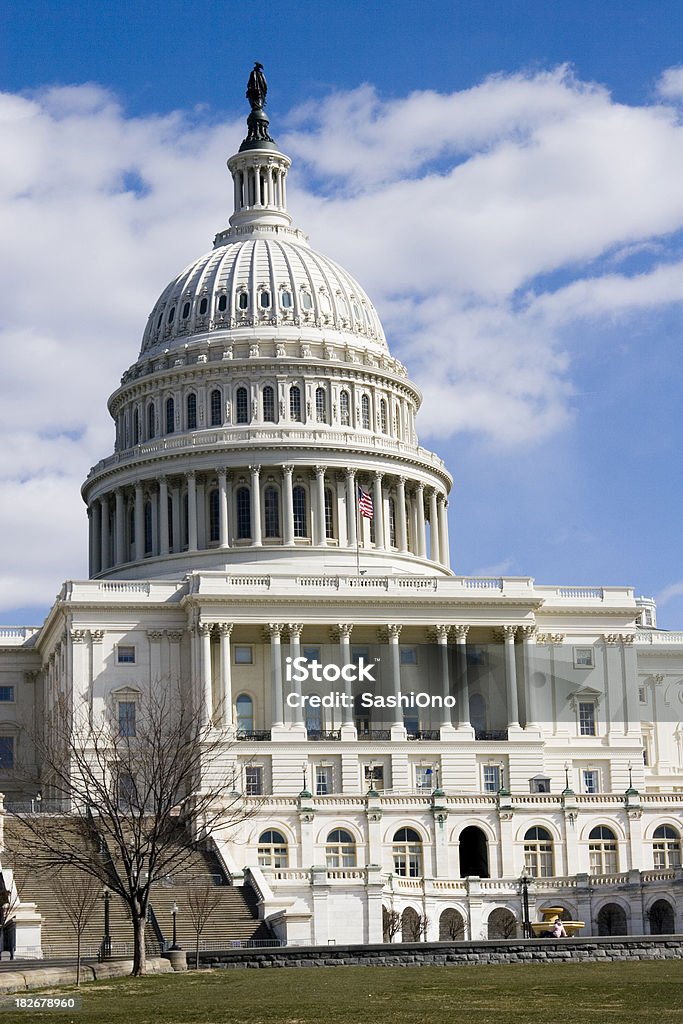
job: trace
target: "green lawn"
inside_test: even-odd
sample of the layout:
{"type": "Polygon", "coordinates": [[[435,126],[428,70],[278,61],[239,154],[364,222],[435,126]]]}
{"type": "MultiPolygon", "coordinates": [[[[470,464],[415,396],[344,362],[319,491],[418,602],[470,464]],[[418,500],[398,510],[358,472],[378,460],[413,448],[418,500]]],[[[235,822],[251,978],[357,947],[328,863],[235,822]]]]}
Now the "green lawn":
{"type": "MultiPolygon", "coordinates": [[[[80,1024],[232,1024],[408,1024],[564,1024],[638,1024],[649,1020],[661,1024],[679,1024],[683,1018],[683,962],[636,961],[610,964],[507,965],[474,967],[328,968],[218,970],[90,983],[80,988],[84,1008],[78,1013],[62,1012],[43,1013],[6,1011],[0,1014],[0,1023],[52,1020],[80,1024]]],[[[73,989],[60,989],[59,994],[74,993],[73,989]]]]}

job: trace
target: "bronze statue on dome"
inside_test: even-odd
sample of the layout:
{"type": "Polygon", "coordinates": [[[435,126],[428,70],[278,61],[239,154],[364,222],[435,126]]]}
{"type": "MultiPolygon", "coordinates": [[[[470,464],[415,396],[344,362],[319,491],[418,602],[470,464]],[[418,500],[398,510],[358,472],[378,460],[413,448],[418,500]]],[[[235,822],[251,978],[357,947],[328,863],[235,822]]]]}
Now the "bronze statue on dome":
{"type": "Polygon", "coordinates": [[[263,70],[263,65],[259,62],[255,62],[254,67],[250,74],[247,85],[246,96],[250,104],[251,110],[247,120],[248,134],[240,147],[240,151],[256,148],[276,148],[274,142],[269,133],[269,120],[263,109],[266,103],[267,83],[263,70]]]}
{"type": "Polygon", "coordinates": [[[265,106],[267,91],[267,82],[263,70],[263,66],[260,62],[255,62],[254,67],[250,74],[247,86],[246,97],[249,100],[252,110],[260,110],[265,106]]]}

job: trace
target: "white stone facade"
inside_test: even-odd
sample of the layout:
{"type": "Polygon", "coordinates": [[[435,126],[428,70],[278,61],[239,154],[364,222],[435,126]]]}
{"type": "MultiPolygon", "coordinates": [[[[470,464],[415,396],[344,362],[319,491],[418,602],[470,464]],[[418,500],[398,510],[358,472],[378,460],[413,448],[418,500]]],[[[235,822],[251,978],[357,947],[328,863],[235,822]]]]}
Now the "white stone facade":
{"type": "Polygon", "coordinates": [[[238,830],[216,837],[217,850],[237,882],[246,877],[260,892],[263,915],[288,942],[382,942],[383,908],[404,914],[404,937],[417,916],[424,938],[449,937],[444,911],[457,911],[466,938],[500,934],[503,909],[520,921],[520,875],[527,865],[532,919],[545,907],[561,905],[591,933],[620,925],[632,933],[683,928],[683,875],[680,868],[683,796],[683,635],[657,630],[654,606],[627,587],[541,587],[529,578],[471,578],[453,575],[446,512],[452,479],[439,457],[419,446],[414,426],[421,395],[389,352],[376,311],[358,284],[336,264],[312,251],[285,211],[288,159],[267,142],[231,157],[236,210],[211,253],[192,264],[164,290],[149,319],[138,358],[108,403],[116,426],[115,451],[92,469],[82,489],[89,515],[91,580],[66,583],[42,627],[0,630],[0,784],[9,802],[36,799],[13,778],[11,762],[33,757],[26,738],[60,698],[111,716],[148,686],[178,686],[225,741],[225,764],[250,813],[238,830]],[[386,698],[420,692],[437,699],[430,708],[362,708],[363,685],[287,681],[287,657],[341,666],[365,661],[377,666],[371,692],[386,698]],[[323,697],[333,689],[347,696],[347,707],[301,706],[302,698],[323,697]],[[372,520],[357,516],[359,487],[375,499],[372,520]]]}

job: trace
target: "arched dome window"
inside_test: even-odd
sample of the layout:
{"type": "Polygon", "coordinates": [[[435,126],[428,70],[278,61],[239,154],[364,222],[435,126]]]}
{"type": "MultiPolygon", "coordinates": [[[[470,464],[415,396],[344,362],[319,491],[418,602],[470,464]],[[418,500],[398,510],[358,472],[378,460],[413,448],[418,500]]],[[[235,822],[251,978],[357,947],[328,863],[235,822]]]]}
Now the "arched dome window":
{"type": "Polygon", "coordinates": [[[401,828],[395,832],[393,839],[393,847],[392,851],[394,867],[394,872],[397,876],[415,878],[422,876],[422,842],[418,833],[413,828],[401,828]]]}
{"type": "Polygon", "coordinates": [[[139,444],[140,440],[140,420],[139,411],[137,407],[133,410],[133,444],[135,445],[139,444]]]}
{"type": "Polygon", "coordinates": [[[194,392],[190,392],[187,396],[186,402],[187,424],[187,429],[192,430],[197,428],[197,397],[194,392]]]}
{"type": "Polygon", "coordinates": [[[553,846],[551,834],[548,830],[542,827],[532,827],[525,832],[524,843],[524,861],[527,872],[534,877],[552,877],[554,873],[553,862],[553,846]]]}
{"type": "Polygon", "coordinates": [[[259,295],[259,304],[261,309],[269,309],[271,305],[271,296],[269,290],[262,290],[259,295]]]}
{"type": "Polygon", "coordinates": [[[218,298],[217,305],[217,309],[219,313],[224,313],[227,308],[227,295],[221,294],[218,298]]]}
{"type": "Polygon", "coordinates": [[[313,306],[312,295],[305,289],[301,289],[301,306],[304,311],[308,311],[312,310],[313,306]]]}
{"type": "Polygon", "coordinates": [[[334,507],[333,493],[330,488],[325,488],[324,495],[325,530],[325,535],[327,539],[335,539],[335,534],[334,507]]]}
{"type": "Polygon", "coordinates": [[[340,394],[340,420],[342,426],[350,426],[350,396],[348,391],[342,390],[340,394]]]}
{"type": "Polygon", "coordinates": [[[297,385],[291,385],[289,394],[290,404],[290,419],[295,422],[302,422],[301,390],[297,385]]]}
{"type": "Polygon", "coordinates": [[[252,698],[247,694],[242,693],[237,698],[235,703],[236,717],[236,728],[239,735],[248,735],[254,732],[254,707],[252,698]]]}
{"type": "Polygon", "coordinates": [[[209,542],[218,542],[220,538],[220,523],[219,500],[219,493],[217,489],[212,489],[209,494],[209,542]]]}
{"type": "Polygon", "coordinates": [[[264,504],[265,536],[268,538],[280,538],[279,492],[275,486],[269,485],[264,489],[264,504]]]}
{"type": "Polygon", "coordinates": [[[210,408],[211,426],[221,426],[223,422],[222,407],[222,395],[220,390],[215,389],[211,391],[210,398],[210,408]]]}
{"type": "Polygon", "coordinates": [[[288,849],[286,839],[279,831],[269,830],[260,834],[258,846],[258,863],[261,868],[286,868],[288,864],[288,849]]]}
{"type": "Polygon", "coordinates": [[[169,325],[173,323],[175,316],[175,312],[176,308],[174,304],[170,309],[169,311],[168,318],[168,323],[169,325]]]}
{"type": "Polygon", "coordinates": [[[334,829],[328,834],[326,842],[326,868],[343,868],[356,866],[356,846],[353,836],[346,829],[334,829]]]}
{"type": "Polygon", "coordinates": [[[315,394],[316,421],[320,423],[327,423],[327,398],[325,389],[322,387],[317,387],[315,394]]]}
{"type": "Polygon", "coordinates": [[[293,304],[292,293],[288,290],[282,290],[280,293],[280,301],[282,309],[291,309],[293,304]]]}
{"type": "Polygon", "coordinates": [[[203,316],[207,314],[208,308],[208,299],[205,295],[200,301],[199,308],[199,314],[203,316]]]}
{"type": "Polygon", "coordinates": [[[249,423],[249,406],[247,388],[243,387],[237,387],[235,404],[236,410],[236,420],[237,424],[245,424],[249,423]]]}
{"type": "Polygon", "coordinates": [[[186,321],[189,317],[191,308],[191,303],[188,301],[184,303],[182,314],[182,319],[186,321]]]}
{"type": "Polygon", "coordinates": [[[385,399],[381,399],[380,404],[380,429],[382,433],[386,434],[388,430],[388,425],[387,404],[385,399]]]}
{"type": "Polygon", "coordinates": [[[144,505],[144,555],[151,555],[153,547],[152,505],[150,501],[146,501],[144,505]]]}
{"type": "Polygon", "coordinates": [[[388,502],[388,521],[389,543],[391,547],[396,547],[396,507],[394,497],[389,497],[388,502]]]}
{"type": "Polygon", "coordinates": [[[161,326],[163,318],[163,312],[160,312],[157,320],[157,324],[156,326],[157,332],[161,327],[161,326]]]}
{"type": "Polygon", "coordinates": [[[321,311],[328,316],[330,314],[332,309],[329,295],[324,291],[319,292],[319,303],[321,311]]]}
{"type": "Polygon", "coordinates": [[[248,292],[243,290],[238,293],[236,303],[237,301],[237,309],[243,312],[248,310],[249,306],[249,297],[248,292]]]}
{"type": "Polygon", "coordinates": [[[147,431],[148,439],[152,439],[155,437],[156,429],[156,417],[154,403],[150,402],[147,408],[147,431]]]}
{"type": "Polygon", "coordinates": [[[662,825],[655,829],[653,837],[653,856],[655,869],[673,869],[681,866],[681,842],[680,835],[672,826],[662,825]]]}
{"type": "Polygon", "coordinates": [[[247,486],[242,486],[237,488],[236,497],[237,539],[251,539],[251,509],[250,490],[247,486]]]}
{"type": "Polygon", "coordinates": [[[368,395],[364,394],[361,399],[361,420],[362,428],[369,430],[371,426],[370,419],[370,401],[368,395]]]}
{"type": "Polygon", "coordinates": [[[264,422],[275,422],[275,397],[274,388],[270,385],[266,385],[263,389],[262,401],[263,407],[263,418],[264,422]]]}
{"type": "Polygon", "coordinates": [[[174,432],[175,420],[175,412],[174,399],[170,396],[166,401],[166,433],[170,434],[174,432]]]}
{"type": "Polygon", "coordinates": [[[307,497],[305,488],[301,485],[295,485],[292,492],[293,504],[294,538],[306,538],[308,535],[307,522],[307,497]]]}
{"type": "Polygon", "coordinates": [[[589,853],[591,874],[598,875],[609,874],[618,872],[617,843],[613,830],[606,826],[600,825],[592,829],[589,835],[589,853]]]}

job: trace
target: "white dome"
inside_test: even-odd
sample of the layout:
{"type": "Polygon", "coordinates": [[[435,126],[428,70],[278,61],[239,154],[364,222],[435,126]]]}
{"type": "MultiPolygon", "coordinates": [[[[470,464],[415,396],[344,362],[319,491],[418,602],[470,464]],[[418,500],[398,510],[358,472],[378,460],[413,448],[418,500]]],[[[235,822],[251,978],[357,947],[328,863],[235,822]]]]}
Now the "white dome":
{"type": "Polygon", "coordinates": [[[386,352],[388,348],[378,314],[363,289],[348,273],[332,260],[312,250],[298,232],[286,231],[287,239],[268,237],[231,237],[234,228],[218,236],[215,248],[192,263],[167,286],[152,310],[143,338],[141,355],[186,344],[190,337],[214,332],[266,328],[270,325],[309,339],[312,334],[330,341],[337,335],[346,343],[352,337],[363,340],[367,346],[386,352]]]}

